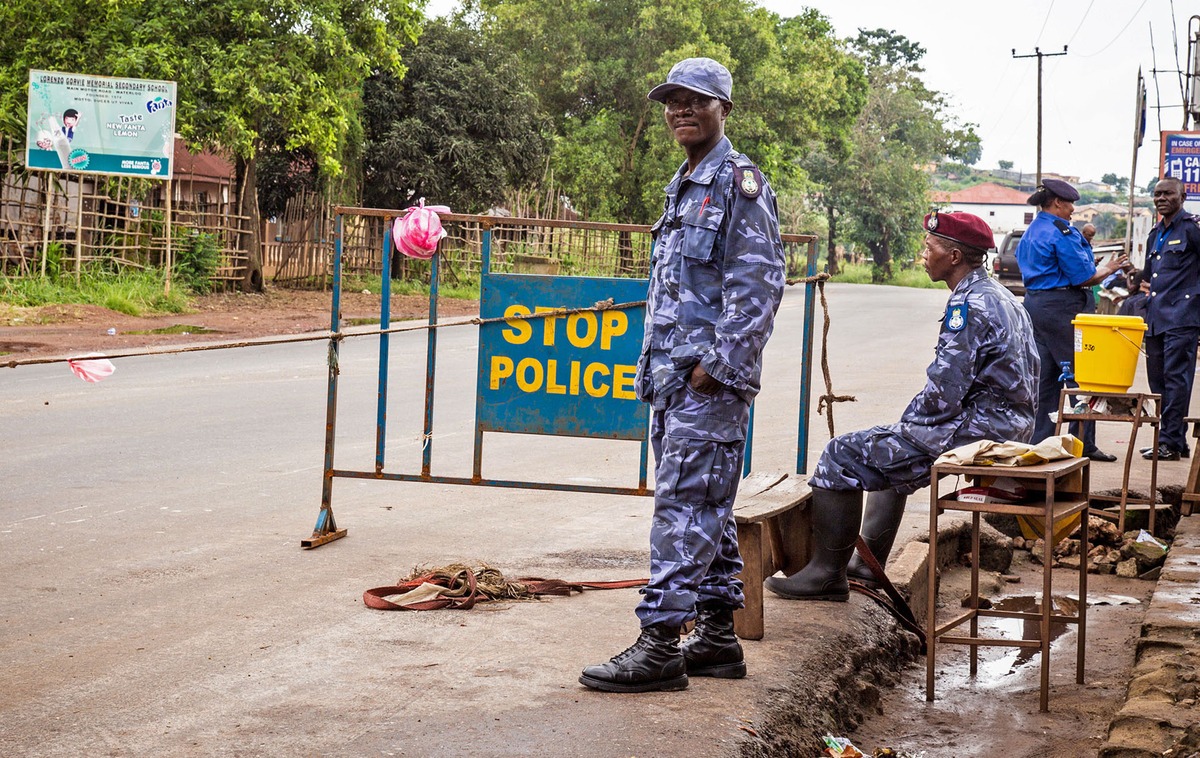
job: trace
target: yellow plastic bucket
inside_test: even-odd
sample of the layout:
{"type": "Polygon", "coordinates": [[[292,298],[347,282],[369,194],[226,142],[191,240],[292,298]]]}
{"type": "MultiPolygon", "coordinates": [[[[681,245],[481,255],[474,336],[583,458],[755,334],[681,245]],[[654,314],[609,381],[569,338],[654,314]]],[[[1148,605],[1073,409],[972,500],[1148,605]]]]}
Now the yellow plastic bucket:
{"type": "Polygon", "coordinates": [[[1092,314],[1078,314],[1072,321],[1074,328],[1074,367],[1075,379],[1081,389],[1086,391],[1120,393],[1127,392],[1133,382],[1143,336],[1147,328],[1141,317],[1092,314]]]}

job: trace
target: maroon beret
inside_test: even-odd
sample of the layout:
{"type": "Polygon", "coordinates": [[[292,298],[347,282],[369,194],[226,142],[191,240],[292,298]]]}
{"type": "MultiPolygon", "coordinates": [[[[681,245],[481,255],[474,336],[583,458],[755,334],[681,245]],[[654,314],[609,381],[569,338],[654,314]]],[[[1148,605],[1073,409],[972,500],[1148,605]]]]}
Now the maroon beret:
{"type": "Polygon", "coordinates": [[[925,216],[924,227],[930,234],[986,251],[995,246],[993,233],[986,221],[975,215],[963,212],[954,212],[940,213],[936,210],[925,216]]]}

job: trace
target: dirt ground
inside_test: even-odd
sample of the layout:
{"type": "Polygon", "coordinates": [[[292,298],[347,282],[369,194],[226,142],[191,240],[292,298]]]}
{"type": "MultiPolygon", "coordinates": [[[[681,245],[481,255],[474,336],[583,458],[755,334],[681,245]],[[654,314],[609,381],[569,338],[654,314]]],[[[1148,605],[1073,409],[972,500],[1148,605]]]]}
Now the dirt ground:
{"type": "MultiPolygon", "coordinates": [[[[1038,712],[1040,656],[1031,651],[1005,647],[980,647],[977,676],[969,677],[969,647],[957,645],[939,647],[934,702],[925,701],[925,657],[921,657],[903,671],[898,687],[885,691],[878,711],[847,736],[867,755],[888,747],[904,758],[990,758],[1001,754],[1013,758],[1077,758],[1096,755],[1106,736],[1109,722],[1123,703],[1134,662],[1136,643],[1154,582],[1091,573],[1088,580],[1089,607],[1087,618],[1085,684],[1076,684],[1075,657],[1078,636],[1074,626],[1053,625],[1050,675],[1050,713],[1038,712]]],[[[1017,550],[1010,571],[1020,581],[1002,582],[996,574],[982,573],[980,594],[994,602],[1027,600],[1041,594],[1041,566],[1030,561],[1028,551],[1017,550]]],[[[953,616],[969,592],[969,569],[959,567],[943,573],[939,589],[940,615],[953,616]]],[[[1077,572],[1061,568],[1054,571],[1054,603],[1070,615],[1075,612],[1077,572]]],[[[1019,621],[993,620],[980,626],[983,634],[1011,639],[1036,639],[1036,629],[1023,630],[1019,621]]]]}
{"type": "MultiPolygon", "coordinates": [[[[189,313],[135,317],[93,305],[53,305],[34,308],[19,308],[0,302],[0,355],[8,360],[76,355],[205,342],[234,342],[265,337],[300,334],[329,329],[331,293],[326,291],[296,290],[270,287],[262,294],[220,293],[196,298],[189,313]]],[[[379,318],[380,296],[358,292],[342,292],[342,317],[349,323],[366,323],[379,318]]],[[[391,321],[427,318],[429,301],[425,296],[392,296],[391,321]]],[[[478,315],[478,301],[441,298],[438,303],[439,318],[478,315]]]]}

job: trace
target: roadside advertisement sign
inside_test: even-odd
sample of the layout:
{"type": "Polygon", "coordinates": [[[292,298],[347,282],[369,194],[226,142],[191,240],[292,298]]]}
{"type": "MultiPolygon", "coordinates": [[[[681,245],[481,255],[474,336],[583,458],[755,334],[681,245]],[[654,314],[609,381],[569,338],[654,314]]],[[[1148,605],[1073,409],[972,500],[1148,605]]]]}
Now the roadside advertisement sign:
{"type": "Polygon", "coordinates": [[[486,274],[481,285],[480,317],[510,319],[480,326],[477,426],[483,431],[490,431],[631,440],[646,439],[649,407],[635,398],[634,375],[643,337],[644,306],[529,318],[520,317],[566,309],[588,308],[610,297],[616,303],[644,301],[648,282],[643,279],[486,274]]]}
{"type": "Polygon", "coordinates": [[[169,81],[131,79],[30,70],[27,121],[26,165],[31,169],[170,179],[172,175],[176,105],[176,83],[169,81]]]}
{"type": "Polygon", "coordinates": [[[1161,142],[1160,177],[1172,176],[1183,181],[1187,201],[1200,201],[1200,131],[1163,131],[1161,142]]]}

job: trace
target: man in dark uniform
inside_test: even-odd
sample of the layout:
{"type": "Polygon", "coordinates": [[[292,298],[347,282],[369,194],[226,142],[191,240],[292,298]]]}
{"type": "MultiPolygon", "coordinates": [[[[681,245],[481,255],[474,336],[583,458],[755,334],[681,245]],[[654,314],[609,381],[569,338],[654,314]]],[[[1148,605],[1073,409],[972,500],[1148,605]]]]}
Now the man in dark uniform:
{"type": "MultiPolygon", "coordinates": [[[[774,593],[790,599],[844,601],[848,598],[847,569],[863,519],[863,536],[873,554],[883,563],[894,541],[908,495],[929,484],[933,462],[941,453],[967,443],[990,439],[1028,442],[1033,428],[1035,385],[1039,362],[1030,319],[1013,296],[986,273],[982,266],[988,248],[994,244],[991,229],[984,220],[969,213],[932,213],[926,217],[923,262],[932,281],[945,281],[952,291],[942,323],[934,360],[927,369],[927,384],[910,403],[898,423],[837,436],[827,444],[809,481],[813,491],[811,506],[814,554],[803,570],[785,579],[772,577],[765,584],[774,593]],[[862,512],[863,491],[869,491],[865,519],[862,512]]],[[[852,579],[874,581],[869,569],[857,561],[849,566],[852,579]]]]}
{"type": "Polygon", "coordinates": [[[741,472],[750,403],[760,389],[761,353],[770,334],[784,285],[784,259],[774,194],[753,163],[732,149],[723,127],[731,108],[732,79],[726,67],[709,58],[689,58],[678,63],[648,97],[664,104],[666,124],[687,157],[667,186],[664,213],[654,226],[655,243],[643,343],[635,384],[639,397],[652,405],[651,440],[656,460],[654,517],[652,522],[650,579],[637,610],[642,632],[634,645],[605,663],[585,668],[579,682],[597,690],[620,692],[685,689],[690,675],[740,679],[746,672],[742,649],[733,631],[732,611],[743,606],[742,583],[735,577],[742,569],[732,509],[741,472]],[[680,645],[680,625],[695,618],[694,633],[680,645]]]}
{"type": "MultiPolygon", "coordinates": [[[[1116,271],[1129,265],[1124,254],[1097,268],[1090,245],[1070,222],[1078,192],[1067,182],[1046,178],[1041,185],[1027,200],[1028,204],[1038,206],[1040,211],[1020,239],[1017,250],[1018,263],[1026,289],[1024,304],[1032,321],[1041,362],[1036,420],[1032,441],[1037,442],[1053,434],[1055,425],[1050,414],[1057,411],[1062,387],[1077,387],[1073,379],[1063,379],[1066,374],[1073,376],[1074,348],[1074,328],[1071,322],[1078,313],[1094,313],[1095,305],[1091,287],[1116,271]]],[[[1084,455],[1095,461],[1112,462],[1116,457],[1098,449],[1095,440],[1095,423],[1070,424],[1070,432],[1081,438],[1084,444],[1084,455]]]]}
{"type": "MultiPolygon", "coordinates": [[[[1197,344],[1200,339],[1200,218],[1182,209],[1185,198],[1184,186],[1178,178],[1168,177],[1156,183],[1153,194],[1154,205],[1162,218],[1149,235],[1143,278],[1149,285],[1149,297],[1146,304],[1147,333],[1145,338],[1147,375],[1151,391],[1162,396],[1162,418],[1158,459],[1172,461],[1189,455],[1184,418],[1188,413],[1196,368],[1197,344]]],[[[1151,459],[1154,451],[1147,450],[1144,456],[1151,459]]]]}

